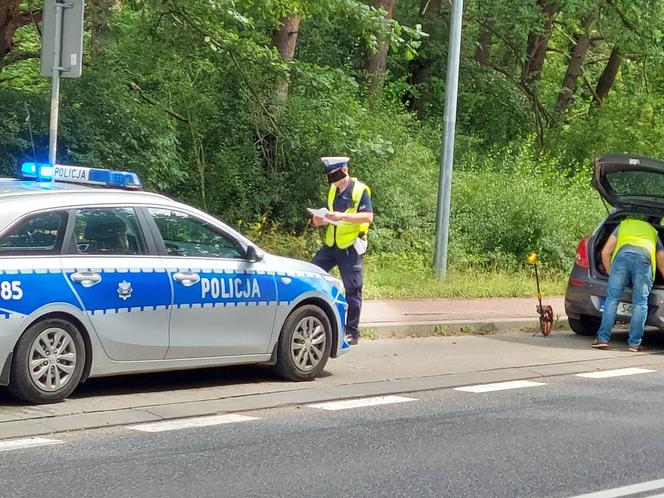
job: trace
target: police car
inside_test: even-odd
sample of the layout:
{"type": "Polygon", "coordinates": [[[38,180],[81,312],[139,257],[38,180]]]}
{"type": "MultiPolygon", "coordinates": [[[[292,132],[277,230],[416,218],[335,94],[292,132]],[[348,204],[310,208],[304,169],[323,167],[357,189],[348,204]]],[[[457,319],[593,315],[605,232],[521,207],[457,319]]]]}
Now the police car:
{"type": "Polygon", "coordinates": [[[140,179],[133,173],[81,167],[24,163],[20,179],[0,179],[0,381],[16,398],[37,404],[63,400],[86,378],[123,374],[254,363],[273,365],[278,374],[290,380],[312,380],[323,370],[329,357],[337,357],[349,348],[344,339],[346,304],[342,282],[310,263],[267,254],[237,232],[206,213],[158,194],[142,191],[140,179]]]}

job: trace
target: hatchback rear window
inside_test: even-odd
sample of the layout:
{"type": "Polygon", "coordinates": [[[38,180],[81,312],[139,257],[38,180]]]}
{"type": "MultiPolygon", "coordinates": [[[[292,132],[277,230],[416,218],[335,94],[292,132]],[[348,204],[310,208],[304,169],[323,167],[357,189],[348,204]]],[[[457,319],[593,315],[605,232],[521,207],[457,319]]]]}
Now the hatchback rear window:
{"type": "Polygon", "coordinates": [[[619,171],[605,175],[607,179],[610,188],[620,196],[629,197],[664,197],[664,174],[650,171],[619,171]]]}

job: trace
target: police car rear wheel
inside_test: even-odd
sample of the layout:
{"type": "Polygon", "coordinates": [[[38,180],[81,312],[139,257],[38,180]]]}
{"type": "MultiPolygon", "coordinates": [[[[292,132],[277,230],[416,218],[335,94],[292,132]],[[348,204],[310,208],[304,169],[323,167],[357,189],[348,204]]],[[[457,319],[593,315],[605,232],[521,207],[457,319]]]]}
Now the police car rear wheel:
{"type": "Polygon", "coordinates": [[[331,327],[328,317],[318,306],[306,305],[295,310],[288,318],[284,324],[279,340],[277,362],[275,367],[278,374],[289,380],[300,381],[314,379],[324,368],[330,355],[331,343],[331,327]]]}
{"type": "Polygon", "coordinates": [[[59,401],[67,397],[77,386],[81,377],[85,360],[85,346],[81,334],[75,326],[63,319],[46,319],[31,326],[18,341],[12,366],[9,389],[14,396],[22,400],[33,403],[50,403],[59,401]]]}

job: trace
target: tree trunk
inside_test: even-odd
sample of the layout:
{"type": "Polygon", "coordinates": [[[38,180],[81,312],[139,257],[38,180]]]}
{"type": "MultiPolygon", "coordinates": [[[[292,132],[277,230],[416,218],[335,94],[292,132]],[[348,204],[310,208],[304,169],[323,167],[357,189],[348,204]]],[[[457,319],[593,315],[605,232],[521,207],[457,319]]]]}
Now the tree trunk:
{"type": "Polygon", "coordinates": [[[39,11],[34,12],[27,10],[23,10],[19,8],[20,0],[0,0],[0,67],[2,67],[2,61],[15,47],[13,40],[15,32],[21,27],[31,23],[35,20],[41,19],[41,15],[39,11]]]}
{"type": "Polygon", "coordinates": [[[570,105],[577,89],[578,79],[582,71],[584,62],[591,43],[590,31],[595,19],[595,13],[591,12],[586,15],[582,23],[582,31],[574,36],[574,43],[571,50],[569,63],[562,83],[562,87],[557,99],[556,108],[556,114],[560,116],[566,112],[570,105]]]}
{"type": "Polygon", "coordinates": [[[91,24],[91,49],[94,54],[103,50],[108,33],[108,19],[113,9],[121,5],[121,0],[94,0],[89,2],[89,8],[91,24]]]}
{"type": "MultiPolygon", "coordinates": [[[[385,76],[387,56],[389,47],[385,40],[378,36],[377,43],[376,52],[367,54],[365,61],[365,68],[367,72],[367,82],[368,94],[370,98],[375,98],[381,93],[385,76]]],[[[375,0],[374,7],[377,9],[383,8],[387,13],[387,18],[391,20],[393,12],[398,0],[375,0]]]]}
{"type": "MultiPolygon", "coordinates": [[[[281,57],[284,61],[289,62],[294,59],[300,22],[300,17],[296,15],[291,15],[280,20],[281,27],[273,31],[272,38],[272,46],[276,47],[281,57]]],[[[275,86],[274,99],[276,105],[280,105],[286,102],[288,97],[289,83],[288,76],[278,79],[275,86]]]]}
{"type": "Polygon", "coordinates": [[[475,51],[474,58],[480,64],[485,66],[489,64],[491,52],[492,37],[492,33],[491,29],[495,23],[487,20],[486,25],[482,27],[478,37],[478,44],[475,51]]]}
{"type": "Polygon", "coordinates": [[[614,83],[621,63],[621,56],[619,47],[615,46],[612,51],[608,62],[598,81],[595,93],[594,104],[601,105],[602,101],[606,98],[614,83]]]}
{"type": "MultiPolygon", "coordinates": [[[[409,63],[409,74],[408,83],[413,86],[417,86],[424,82],[428,78],[430,71],[436,61],[430,57],[421,55],[409,63]]],[[[419,16],[424,18],[438,16],[441,8],[441,0],[420,0],[419,16]]],[[[415,111],[421,118],[422,112],[422,99],[409,90],[402,96],[402,101],[410,111],[415,111]]],[[[420,49],[420,55],[427,52],[423,50],[427,41],[424,40],[420,49]]]]}
{"type": "Polygon", "coordinates": [[[419,13],[420,16],[430,15],[434,16],[440,14],[441,4],[441,0],[420,0],[420,4],[419,13]]]}
{"type": "Polygon", "coordinates": [[[543,68],[554,19],[557,12],[557,6],[550,4],[548,0],[538,0],[538,5],[544,15],[544,23],[541,31],[531,31],[528,36],[527,53],[527,58],[523,70],[522,79],[525,84],[531,85],[539,80],[543,68]]]}

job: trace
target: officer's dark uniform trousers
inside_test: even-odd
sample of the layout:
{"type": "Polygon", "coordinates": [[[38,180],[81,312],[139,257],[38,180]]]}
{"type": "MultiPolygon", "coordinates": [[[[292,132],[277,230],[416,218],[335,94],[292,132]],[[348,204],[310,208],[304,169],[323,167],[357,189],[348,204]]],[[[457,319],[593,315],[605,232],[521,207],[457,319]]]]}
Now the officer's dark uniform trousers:
{"type": "Polygon", "coordinates": [[[359,326],[362,303],[363,273],[363,261],[364,255],[358,255],[353,245],[347,249],[341,249],[335,246],[331,247],[324,245],[313,258],[312,263],[329,272],[334,266],[338,266],[346,292],[346,298],[348,305],[346,328],[347,334],[355,338],[359,338],[359,326]]]}

